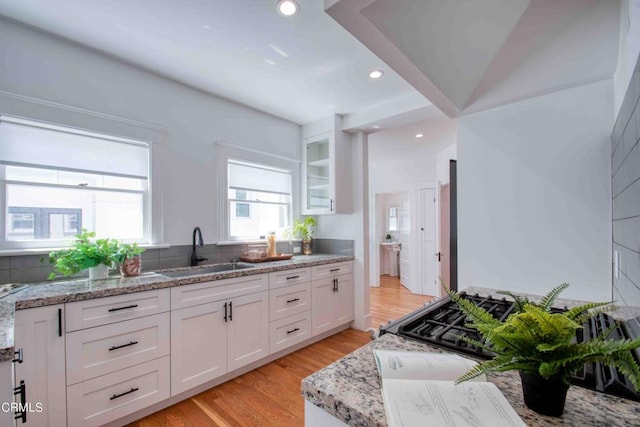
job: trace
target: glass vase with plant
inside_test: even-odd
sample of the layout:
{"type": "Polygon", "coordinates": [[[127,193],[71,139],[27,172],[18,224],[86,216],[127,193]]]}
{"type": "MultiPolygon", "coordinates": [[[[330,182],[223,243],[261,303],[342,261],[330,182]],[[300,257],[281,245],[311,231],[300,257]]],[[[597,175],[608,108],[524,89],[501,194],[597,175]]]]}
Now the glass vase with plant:
{"type": "Polygon", "coordinates": [[[294,220],[292,228],[286,232],[285,236],[296,238],[302,240],[303,255],[312,255],[312,240],[313,234],[317,225],[317,221],[312,216],[308,216],[303,219],[298,218],[294,220]]]}
{"type": "Polygon", "coordinates": [[[529,408],[546,415],[559,416],[563,413],[570,376],[587,363],[599,362],[605,365],[614,365],[633,384],[636,390],[640,390],[640,368],[630,351],[640,346],[640,337],[634,340],[622,339],[609,339],[610,329],[588,341],[577,343],[575,333],[583,327],[583,323],[597,314],[614,309],[613,303],[604,302],[583,304],[563,312],[553,312],[552,307],[557,295],[569,286],[565,283],[553,289],[537,303],[530,301],[526,298],[503,292],[515,298],[515,310],[502,322],[489,312],[453,292],[449,294],[467,316],[468,326],[478,331],[484,338],[484,343],[461,335],[459,338],[474,346],[486,349],[496,354],[494,358],[481,363],[459,378],[457,382],[465,381],[490,371],[519,370],[522,381],[524,401],[529,408]]]}
{"type": "Polygon", "coordinates": [[[115,261],[120,264],[120,271],[123,276],[136,276],[140,274],[141,270],[141,259],[140,255],[146,250],[140,247],[136,243],[130,244],[124,243],[120,244],[114,256],[115,261]]]}

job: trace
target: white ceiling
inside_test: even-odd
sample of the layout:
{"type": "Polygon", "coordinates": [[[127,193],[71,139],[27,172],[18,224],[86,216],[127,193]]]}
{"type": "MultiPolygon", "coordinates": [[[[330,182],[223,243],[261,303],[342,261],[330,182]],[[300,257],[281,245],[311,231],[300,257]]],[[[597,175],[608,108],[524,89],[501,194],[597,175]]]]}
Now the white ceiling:
{"type": "Polygon", "coordinates": [[[612,77],[616,67],[619,36],[620,2],[615,0],[458,0],[445,2],[441,0],[329,0],[327,12],[441,110],[451,117],[466,114],[582,84],[612,77]]]}
{"type": "Polygon", "coordinates": [[[427,99],[407,83],[325,13],[323,0],[298,0],[302,10],[294,17],[281,17],[275,10],[276,0],[55,0],[0,0],[0,14],[107,53],[190,86],[239,102],[300,124],[307,123],[334,113],[359,116],[353,129],[365,129],[373,123],[366,111],[386,111],[387,116],[423,109],[431,105],[427,99]],[[368,79],[368,72],[375,68],[385,70],[384,78],[377,80],[368,79]]]}

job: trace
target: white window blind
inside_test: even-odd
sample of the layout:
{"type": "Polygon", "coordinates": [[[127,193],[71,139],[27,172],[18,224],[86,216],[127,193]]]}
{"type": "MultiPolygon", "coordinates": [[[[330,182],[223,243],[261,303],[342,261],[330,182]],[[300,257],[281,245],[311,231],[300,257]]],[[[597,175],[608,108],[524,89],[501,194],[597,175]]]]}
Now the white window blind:
{"type": "Polygon", "coordinates": [[[6,116],[0,116],[0,164],[82,172],[100,173],[106,175],[147,179],[149,168],[149,149],[146,144],[79,131],[6,116]]]}
{"type": "Polygon", "coordinates": [[[228,184],[230,189],[272,193],[283,194],[287,195],[291,194],[291,172],[245,163],[230,160],[228,164],[228,184]]]}

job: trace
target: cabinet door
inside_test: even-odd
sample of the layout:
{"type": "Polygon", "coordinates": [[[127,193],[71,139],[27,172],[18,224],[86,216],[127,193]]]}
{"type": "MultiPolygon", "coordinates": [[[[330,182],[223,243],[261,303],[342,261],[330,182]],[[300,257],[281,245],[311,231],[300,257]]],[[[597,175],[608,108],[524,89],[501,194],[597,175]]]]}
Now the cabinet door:
{"type": "Polygon", "coordinates": [[[334,139],[333,130],[314,137],[305,139],[303,150],[303,200],[302,213],[307,214],[326,214],[335,212],[335,180],[333,146],[334,148],[334,139]]]}
{"type": "Polygon", "coordinates": [[[269,352],[269,303],[268,292],[262,292],[239,297],[229,301],[229,320],[227,324],[228,340],[228,365],[229,371],[234,370],[267,356],[269,352]]]}
{"type": "Polygon", "coordinates": [[[334,303],[335,295],[333,279],[328,278],[312,282],[312,337],[328,330],[334,327],[334,303]]]}
{"type": "MultiPolygon", "coordinates": [[[[13,368],[11,360],[0,362],[0,404],[6,402],[13,402],[13,368]]],[[[0,410],[0,426],[14,426],[13,414],[9,411],[4,411],[0,410]]]]}
{"type": "Polygon", "coordinates": [[[192,307],[171,311],[171,396],[175,395],[227,373],[227,341],[226,334],[227,324],[224,319],[225,313],[225,300],[192,307]]]}
{"type": "Polygon", "coordinates": [[[354,319],[354,296],[353,275],[343,275],[336,278],[337,282],[336,284],[337,291],[334,296],[334,313],[335,327],[349,322],[354,319]]]}
{"type": "Polygon", "coordinates": [[[64,304],[43,307],[16,311],[15,317],[14,340],[16,349],[22,349],[23,363],[15,363],[15,383],[25,382],[27,402],[34,406],[38,403],[42,404],[42,412],[33,411],[26,414],[26,424],[18,421],[18,425],[35,426],[48,426],[55,427],[67,425],[66,414],[65,342],[64,333],[64,304]]]}

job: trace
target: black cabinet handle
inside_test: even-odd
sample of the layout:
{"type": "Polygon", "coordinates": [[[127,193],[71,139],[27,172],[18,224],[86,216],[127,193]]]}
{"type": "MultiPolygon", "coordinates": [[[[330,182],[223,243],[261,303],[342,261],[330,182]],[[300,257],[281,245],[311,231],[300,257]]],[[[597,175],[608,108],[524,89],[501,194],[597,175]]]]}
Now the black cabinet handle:
{"type": "Polygon", "coordinates": [[[293,330],[287,331],[287,334],[290,334],[300,330],[300,328],[294,328],[293,330]]]}
{"type": "Polygon", "coordinates": [[[58,310],[58,332],[58,336],[61,337],[62,337],[62,310],[60,307],[58,310]]]}
{"type": "Polygon", "coordinates": [[[333,212],[334,208],[334,206],[333,208],[334,203],[333,199],[330,199],[330,212],[333,212]]]}
{"type": "Polygon", "coordinates": [[[229,302],[229,321],[232,321],[232,302],[229,302]]]}
{"type": "Polygon", "coordinates": [[[294,275],[296,276],[290,276],[286,277],[287,280],[299,278],[301,276],[297,275],[294,275]]]}
{"type": "Polygon", "coordinates": [[[227,322],[227,304],[225,301],[224,306],[224,321],[227,322]]]}
{"type": "Polygon", "coordinates": [[[23,350],[24,349],[20,348],[14,351],[14,358],[12,361],[12,363],[23,363],[23,350]]]}
{"type": "Polygon", "coordinates": [[[332,290],[335,292],[337,291],[337,279],[333,278],[335,279],[332,280],[333,286],[332,290]]]}
{"type": "Polygon", "coordinates": [[[13,388],[13,395],[15,396],[20,395],[20,402],[22,411],[15,413],[14,419],[23,421],[21,422],[26,424],[27,418],[27,407],[26,400],[27,402],[26,393],[26,386],[24,380],[21,380],[19,386],[13,388]]]}
{"type": "Polygon", "coordinates": [[[298,298],[293,298],[295,299],[287,300],[286,303],[290,303],[295,302],[301,300],[298,298]]]}
{"type": "Polygon", "coordinates": [[[134,304],[132,305],[121,307],[109,309],[108,312],[113,312],[121,310],[129,309],[138,307],[138,304],[134,304]]]}
{"type": "Polygon", "coordinates": [[[129,343],[117,346],[114,346],[108,349],[108,351],[112,351],[130,346],[137,344],[138,344],[138,341],[131,341],[129,343]]]}
{"type": "Polygon", "coordinates": [[[330,272],[335,272],[340,271],[340,268],[335,268],[337,269],[331,269],[330,272]]]}
{"type": "Polygon", "coordinates": [[[337,277],[335,280],[336,288],[336,292],[339,292],[339,280],[337,277]]]}
{"type": "Polygon", "coordinates": [[[139,388],[135,387],[136,388],[132,388],[128,391],[119,394],[115,394],[109,399],[112,400],[113,400],[126,395],[134,392],[139,390],[139,388]]]}

